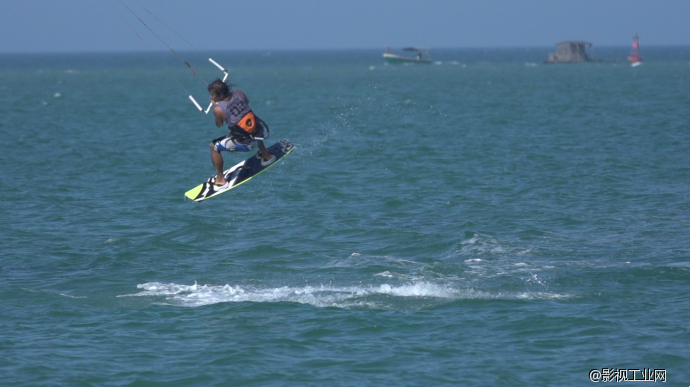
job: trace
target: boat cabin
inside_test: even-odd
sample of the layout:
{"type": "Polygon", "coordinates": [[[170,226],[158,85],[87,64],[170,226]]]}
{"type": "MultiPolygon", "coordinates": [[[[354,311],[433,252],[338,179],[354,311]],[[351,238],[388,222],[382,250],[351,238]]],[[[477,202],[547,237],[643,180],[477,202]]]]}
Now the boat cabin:
{"type": "Polygon", "coordinates": [[[549,58],[543,62],[548,63],[569,63],[590,62],[595,61],[592,54],[591,56],[587,54],[587,47],[589,47],[591,52],[593,44],[589,42],[581,41],[566,41],[557,44],[557,52],[553,53],[549,53],[549,58]]]}

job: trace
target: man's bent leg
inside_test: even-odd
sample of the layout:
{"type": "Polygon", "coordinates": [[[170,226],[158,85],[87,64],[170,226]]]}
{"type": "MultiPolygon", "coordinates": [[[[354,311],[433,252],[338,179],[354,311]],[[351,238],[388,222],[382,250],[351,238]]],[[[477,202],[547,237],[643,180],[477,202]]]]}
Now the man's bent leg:
{"type": "Polygon", "coordinates": [[[258,141],[258,146],[259,146],[263,161],[267,161],[270,160],[272,156],[268,150],[265,146],[263,141],[258,141]]]}
{"type": "Polygon", "coordinates": [[[212,162],[217,174],[215,182],[216,185],[224,185],[226,182],[223,173],[223,166],[224,162],[221,153],[215,149],[215,144],[212,142],[210,145],[211,154],[211,158],[212,162]]]}

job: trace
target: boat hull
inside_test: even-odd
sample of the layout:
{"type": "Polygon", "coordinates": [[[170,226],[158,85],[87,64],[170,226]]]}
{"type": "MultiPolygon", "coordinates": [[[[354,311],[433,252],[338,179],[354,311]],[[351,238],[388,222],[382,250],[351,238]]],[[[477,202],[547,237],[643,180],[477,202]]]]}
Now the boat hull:
{"type": "Polygon", "coordinates": [[[433,62],[429,59],[422,59],[406,57],[387,53],[384,53],[383,56],[386,61],[391,64],[419,63],[420,64],[430,64],[433,62]]]}

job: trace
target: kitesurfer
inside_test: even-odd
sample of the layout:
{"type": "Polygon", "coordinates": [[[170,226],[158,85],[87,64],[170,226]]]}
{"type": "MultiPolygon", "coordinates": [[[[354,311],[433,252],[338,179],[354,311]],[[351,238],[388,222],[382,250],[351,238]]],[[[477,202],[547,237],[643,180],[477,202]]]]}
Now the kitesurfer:
{"type": "Polygon", "coordinates": [[[220,127],[226,122],[230,131],[227,135],[213,140],[210,144],[211,159],[217,174],[214,184],[219,187],[228,184],[223,174],[223,158],[220,151],[237,152],[249,152],[256,143],[259,148],[258,156],[263,166],[269,165],[275,160],[275,156],[270,153],[264,144],[263,139],[267,133],[267,125],[257,116],[253,112],[249,105],[249,100],[241,90],[234,90],[222,80],[217,79],[208,85],[209,96],[214,106],[213,110],[216,126],[220,127]]]}

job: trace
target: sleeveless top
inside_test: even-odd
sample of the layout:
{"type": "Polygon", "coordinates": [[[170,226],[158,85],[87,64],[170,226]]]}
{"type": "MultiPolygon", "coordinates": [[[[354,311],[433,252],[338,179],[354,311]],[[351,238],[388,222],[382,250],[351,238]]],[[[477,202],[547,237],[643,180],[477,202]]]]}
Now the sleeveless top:
{"type": "Polygon", "coordinates": [[[228,101],[224,100],[217,103],[217,104],[223,111],[227,118],[228,126],[231,130],[238,125],[247,114],[252,113],[252,109],[249,106],[249,101],[243,93],[232,91],[231,97],[228,101]]]}

